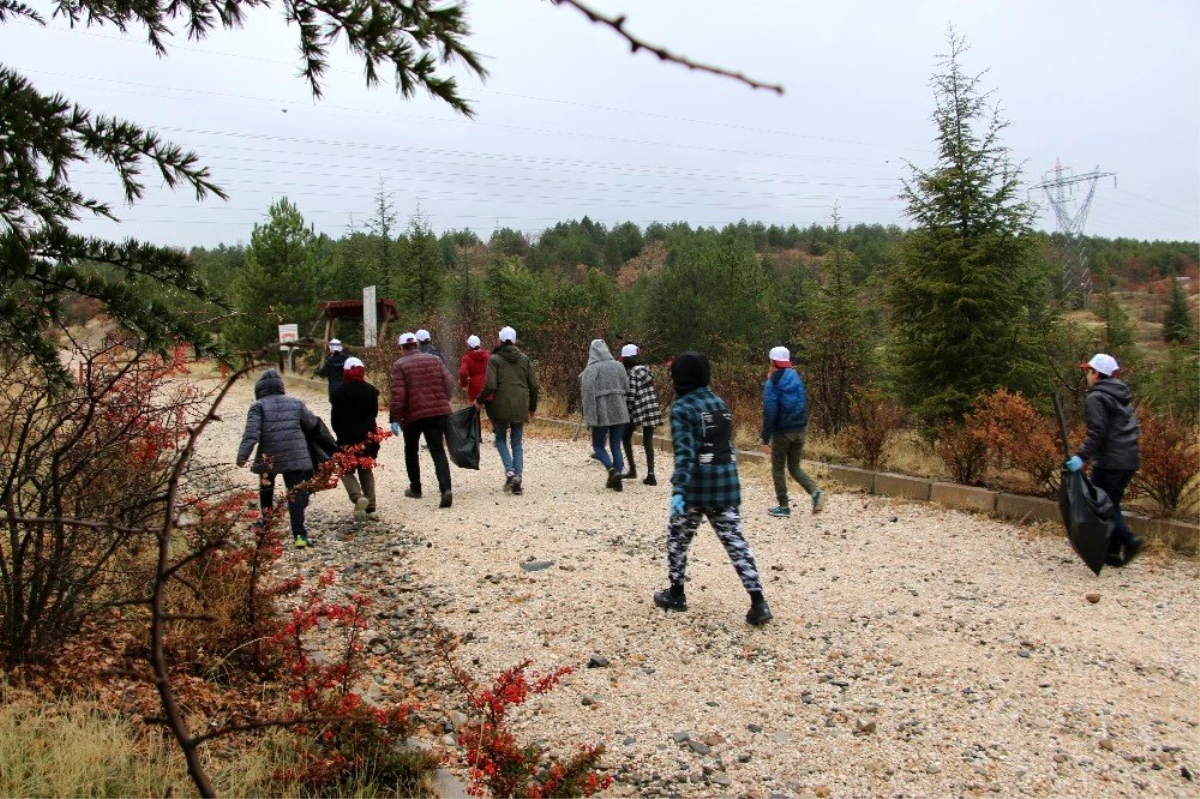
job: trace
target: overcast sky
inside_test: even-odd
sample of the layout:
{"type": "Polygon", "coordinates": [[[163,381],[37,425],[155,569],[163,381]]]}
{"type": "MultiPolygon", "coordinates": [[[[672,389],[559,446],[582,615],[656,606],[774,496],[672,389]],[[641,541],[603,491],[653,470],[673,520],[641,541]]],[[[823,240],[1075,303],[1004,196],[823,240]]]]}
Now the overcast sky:
{"type": "MultiPolygon", "coordinates": [[[[463,91],[478,112],[471,121],[423,96],[406,102],[389,87],[366,91],[360,68],[339,44],[323,100],[315,103],[298,74],[296,35],[277,8],[251,11],[246,29],[219,32],[199,44],[182,38],[167,58],[157,59],[140,32],[125,37],[111,27],[70,30],[57,19],[45,30],[23,23],[0,24],[0,61],[21,71],[44,91],[59,91],[93,109],[127,117],[197,151],[231,199],[197,203],[189,193],[154,187],[136,207],[120,206],[121,225],[94,221],[81,226],[85,232],[187,246],[245,241],[273,198],[288,196],[318,229],[336,237],[366,220],[381,180],[403,222],[419,208],[436,231],[471,227],[485,239],[498,224],[535,233],[560,220],[587,216],[607,224],[681,221],[718,226],[744,219],[786,225],[828,224],[836,202],[845,223],[906,223],[898,193],[906,162],[933,164],[930,81],[951,22],[972,46],[964,61],[968,71],[990,70],[983,79],[1012,125],[1003,136],[1030,187],[1042,182],[1059,159],[1067,176],[1099,169],[1117,175],[1098,181],[1086,232],[1147,239],[1200,240],[1200,4],[1194,0],[912,0],[740,0],[595,0],[597,10],[628,13],[628,29],[652,43],[786,87],[784,97],[631,53],[614,33],[545,0],[478,0],[469,7],[472,46],[486,57],[490,80],[463,79],[463,91]]],[[[71,172],[77,184],[103,198],[119,199],[111,173],[89,164],[71,172]]],[[[1040,227],[1055,228],[1043,192],[1030,191],[1041,204],[1040,227]]]]}

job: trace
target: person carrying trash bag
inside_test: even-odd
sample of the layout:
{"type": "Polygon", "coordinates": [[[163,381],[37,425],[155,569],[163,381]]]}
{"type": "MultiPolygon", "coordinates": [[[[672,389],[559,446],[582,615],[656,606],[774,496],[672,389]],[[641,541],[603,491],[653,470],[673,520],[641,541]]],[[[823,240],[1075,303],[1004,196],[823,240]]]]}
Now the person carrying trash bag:
{"type": "Polygon", "coordinates": [[[591,431],[594,457],[608,470],[607,489],[622,491],[623,464],[621,446],[624,430],[630,420],[626,400],[629,384],[625,368],[614,359],[606,343],[600,339],[594,339],[590,345],[587,366],[579,376],[581,391],[581,408],[584,421],[591,431]]]}
{"type": "Polygon", "coordinates": [[[373,463],[379,452],[378,440],[370,441],[370,436],[378,433],[377,421],[379,390],[365,380],[365,364],[357,357],[348,357],[343,365],[344,379],[342,386],[331,397],[331,423],[339,449],[363,445],[361,451],[357,453],[358,466],[342,476],[341,480],[354,507],[354,519],[361,521],[376,514],[376,500],[373,463]]]}
{"type": "Polygon", "coordinates": [[[264,516],[273,510],[275,477],[280,474],[288,491],[287,507],[295,548],[306,548],[310,543],[305,524],[305,513],[309,498],[308,490],[293,490],[298,485],[313,476],[314,468],[307,437],[322,426],[318,417],[298,398],[287,396],[283,379],[275,369],[269,367],[255,383],[255,401],[248,410],[244,433],[239,446],[236,462],[239,467],[245,467],[257,446],[257,453],[251,470],[260,476],[259,494],[260,508],[264,516]]]}
{"type": "Polygon", "coordinates": [[[672,360],[671,373],[677,399],[671,407],[670,420],[674,450],[673,488],[667,534],[669,589],[653,594],[654,604],[664,610],[687,611],[685,580],[689,546],[703,518],[708,517],[752,602],[745,621],[755,627],[771,621],[773,615],[765,599],[753,552],[743,535],[740,513],[740,485],[733,439],[732,415],[724,401],[709,388],[710,368],[707,358],[701,353],[688,351],[672,360]]]}
{"type": "Polygon", "coordinates": [[[654,442],[654,429],[663,424],[663,416],[656,389],[654,378],[649,366],[641,361],[639,345],[631,343],[623,345],[621,362],[627,371],[629,386],[626,399],[631,422],[626,426],[622,442],[628,467],[622,479],[636,479],[637,473],[633,451],[633,436],[637,428],[641,428],[642,442],[647,464],[647,474],[643,481],[646,486],[656,486],[654,442]]]}
{"type": "Polygon", "coordinates": [[[342,386],[343,378],[343,368],[348,356],[344,351],[342,342],[336,338],[328,341],[329,354],[316,373],[327,380],[328,395],[331,401],[335,391],[342,386]]]}
{"type": "Polygon", "coordinates": [[[1065,462],[1064,468],[1072,472],[1080,471],[1087,460],[1092,462],[1091,483],[1106,493],[1112,503],[1114,525],[1106,565],[1121,567],[1131,562],[1144,550],[1144,541],[1130,530],[1124,520],[1121,510],[1123,496],[1139,465],[1139,449],[1140,427],[1133,407],[1132,394],[1128,386],[1113,375],[1120,369],[1116,359],[1107,354],[1099,353],[1081,366],[1086,372],[1088,387],[1085,403],[1086,436],[1074,455],[1065,462]]]}

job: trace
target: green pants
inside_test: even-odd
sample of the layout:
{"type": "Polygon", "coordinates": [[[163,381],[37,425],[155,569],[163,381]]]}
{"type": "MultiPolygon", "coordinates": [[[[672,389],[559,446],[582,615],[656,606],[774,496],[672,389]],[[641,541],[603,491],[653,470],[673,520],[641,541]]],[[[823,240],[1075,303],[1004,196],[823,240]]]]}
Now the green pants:
{"type": "Polygon", "coordinates": [[[818,492],[818,487],[800,466],[806,435],[804,431],[773,434],[771,441],[772,474],[776,496],[780,506],[787,507],[789,502],[787,484],[785,474],[785,464],[788,472],[810,496],[818,492]]]}

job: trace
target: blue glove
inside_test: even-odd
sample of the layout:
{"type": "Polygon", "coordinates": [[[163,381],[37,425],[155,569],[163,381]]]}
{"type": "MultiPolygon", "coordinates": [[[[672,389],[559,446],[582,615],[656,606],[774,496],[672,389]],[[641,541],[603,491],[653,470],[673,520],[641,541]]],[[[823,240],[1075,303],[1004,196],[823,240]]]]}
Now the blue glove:
{"type": "Polygon", "coordinates": [[[1069,472],[1077,472],[1081,470],[1083,465],[1082,459],[1076,455],[1065,461],[1064,466],[1069,472]]]}
{"type": "Polygon", "coordinates": [[[671,516],[684,515],[685,513],[685,509],[683,496],[678,494],[673,494],[670,503],[671,516]]]}
{"type": "Polygon", "coordinates": [[[398,437],[401,435],[401,429],[399,423],[395,422],[391,422],[391,425],[390,425],[393,436],[398,437]]]}

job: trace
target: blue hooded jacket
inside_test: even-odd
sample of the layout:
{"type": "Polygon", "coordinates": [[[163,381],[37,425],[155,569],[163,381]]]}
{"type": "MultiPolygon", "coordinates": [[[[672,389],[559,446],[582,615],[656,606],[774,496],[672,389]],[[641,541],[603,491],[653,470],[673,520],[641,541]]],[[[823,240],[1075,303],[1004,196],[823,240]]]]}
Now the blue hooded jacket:
{"type": "Polygon", "coordinates": [[[778,369],[767,380],[764,387],[762,443],[769,444],[773,433],[802,432],[806,430],[808,419],[805,390],[803,382],[793,368],[778,369]]]}

